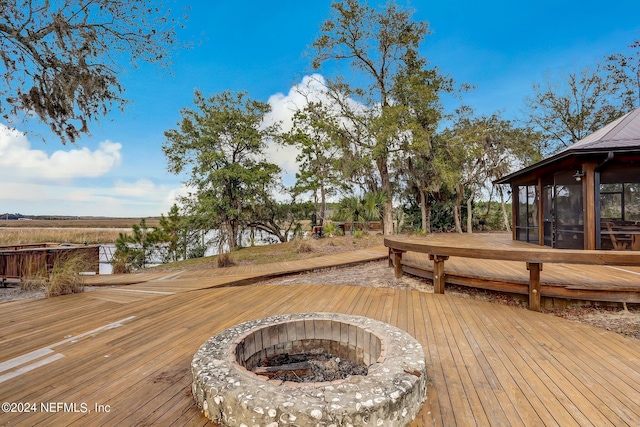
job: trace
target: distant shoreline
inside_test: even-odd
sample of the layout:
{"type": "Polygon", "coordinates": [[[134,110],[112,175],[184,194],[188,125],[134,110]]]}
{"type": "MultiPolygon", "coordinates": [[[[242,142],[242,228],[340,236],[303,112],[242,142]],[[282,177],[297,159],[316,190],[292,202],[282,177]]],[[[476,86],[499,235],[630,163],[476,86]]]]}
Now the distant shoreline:
{"type": "MultiPolygon", "coordinates": [[[[110,228],[130,228],[134,225],[138,225],[143,218],[122,218],[100,217],[71,217],[60,219],[33,219],[25,216],[26,220],[12,219],[8,220],[4,219],[0,219],[0,227],[15,228],[110,228]]],[[[148,227],[154,227],[159,225],[160,217],[146,217],[145,219],[148,227]]]]}

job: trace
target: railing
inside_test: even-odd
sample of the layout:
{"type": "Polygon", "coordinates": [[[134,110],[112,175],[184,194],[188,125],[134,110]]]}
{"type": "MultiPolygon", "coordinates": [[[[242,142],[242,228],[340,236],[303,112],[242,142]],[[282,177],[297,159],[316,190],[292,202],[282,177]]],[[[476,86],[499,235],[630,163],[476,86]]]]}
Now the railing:
{"type": "Polygon", "coordinates": [[[82,255],[87,257],[91,265],[89,272],[93,272],[99,275],[99,245],[83,246],[59,246],[53,247],[48,244],[41,245],[24,245],[6,246],[0,247],[0,282],[5,285],[8,278],[21,279],[31,276],[46,274],[50,274],[56,262],[72,256],[82,255]]]}

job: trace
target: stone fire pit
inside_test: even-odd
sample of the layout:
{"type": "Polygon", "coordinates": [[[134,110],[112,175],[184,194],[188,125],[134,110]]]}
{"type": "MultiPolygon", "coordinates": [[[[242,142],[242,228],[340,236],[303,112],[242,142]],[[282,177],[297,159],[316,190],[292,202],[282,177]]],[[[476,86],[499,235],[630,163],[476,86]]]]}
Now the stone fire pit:
{"type": "Polygon", "coordinates": [[[193,384],[192,389],[197,404],[206,417],[222,426],[271,427],[292,425],[303,426],[404,426],[409,424],[417,414],[425,398],[427,381],[425,359],[421,344],[404,331],[390,325],[364,317],[326,313],[308,313],[293,315],[282,315],[243,323],[230,328],[206,341],[195,354],[192,363],[193,384]],[[276,355],[317,351],[331,353],[338,359],[349,359],[368,368],[368,375],[354,375],[336,381],[308,383],[272,380],[252,372],[263,359],[276,355]]]}

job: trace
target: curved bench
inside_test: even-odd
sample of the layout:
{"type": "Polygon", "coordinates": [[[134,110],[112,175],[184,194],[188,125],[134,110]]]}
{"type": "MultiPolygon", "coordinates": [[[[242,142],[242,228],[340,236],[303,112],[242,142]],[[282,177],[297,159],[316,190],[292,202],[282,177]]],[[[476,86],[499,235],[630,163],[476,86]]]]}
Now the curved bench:
{"type": "Polygon", "coordinates": [[[507,239],[502,235],[480,234],[452,234],[442,233],[425,237],[403,236],[389,236],[384,238],[384,243],[389,249],[389,265],[395,264],[395,274],[397,279],[402,276],[402,254],[409,251],[429,254],[430,259],[434,262],[433,279],[435,293],[444,293],[445,277],[444,263],[450,256],[496,260],[525,262],[529,272],[529,309],[536,311],[540,311],[540,274],[544,263],[631,266],[640,266],[640,252],[626,251],[572,250],[555,249],[507,239]]]}

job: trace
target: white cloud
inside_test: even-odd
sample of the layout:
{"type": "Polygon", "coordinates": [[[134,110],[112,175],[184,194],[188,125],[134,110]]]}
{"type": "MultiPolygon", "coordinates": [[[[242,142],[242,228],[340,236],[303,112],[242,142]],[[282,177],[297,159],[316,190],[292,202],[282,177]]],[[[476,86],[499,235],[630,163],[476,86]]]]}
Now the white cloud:
{"type": "MultiPolygon", "coordinates": [[[[329,97],[325,78],[319,73],[303,77],[302,81],[291,88],[287,94],[277,93],[269,97],[268,102],[271,107],[271,113],[265,119],[265,125],[280,122],[283,133],[291,130],[293,123],[293,117],[296,112],[304,108],[310,102],[321,102],[327,105],[336,105],[329,97]]],[[[286,175],[293,176],[299,169],[296,160],[299,150],[294,147],[289,146],[285,147],[271,142],[266,152],[269,158],[283,169],[286,175]]],[[[350,98],[345,101],[351,110],[362,112],[366,106],[350,98]]],[[[344,126],[349,126],[349,122],[343,121],[344,126]]],[[[340,107],[334,106],[336,110],[340,107]]]]}
{"type": "Polygon", "coordinates": [[[81,187],[70,185],[54,185],[42,183],[25,183],[7,182],[0,186],[0,203],[7,211],[29,214],[112,216],[156,216],[168,212],[170,207],[175,201],[173,197],[180,190],[168,185],[157,185],[146,179],[141,179],[134,182],[117,181],[113,186],[101,187],[97,186],[81,187]]]}
{"type": "MultiPolygon", "coordinates": [[[[271,111],[269,115],[265,120],[265,124],[281,123],[281,128],[284,133],[292,129],[293,123],[293,117],[296,112],[305,108],[309,101],[317,101],[322,98],[326,91],[325,80],[320,74],[315,74],[310,76],[305,76],[300,83],[293,86],[286,95],[282,93],[277,93],[269,97],[268,103],[271,107],[271,111]]],[[[297,148],[289,146],[285,147],[272,142],[268,147],[266,153],[270,159],[281,167],[286,174],[295,174],[298,170],[298,166],[296,160],[296,156],[300,153],[297,148]]]]}
{"type": "Polygon", "coordinates": [[[122,145],[108,140],[103,142],[95,150],[73,147],[55,150],[50,154],[42,150],[34,149],[25,134],[0,123],[0,178],[3,182],[0,186],[0,205],[6,211],[28,214],[90,215],[99,216],[138,216],[157,215],[168,211],[173,201],[172,197],[176,191],[172,185],[158,185],[148,178],[136,178],[130,181],[110,179],[104,176],[122,162],[122,145]]]}
{"type": "Polygon", "coordinates": [[[117,181],[114,190],[115,194],[130,197],[145,197],[154,193],[157,189],[154,183],[148,179],[143,178],[133,182],[129,183],[121,180],[117,181]]]}
{"type": "Polygon", "coordinates": [[[16,178],[29,181],[48,180],[66,180],[76,178],[95,178],[105,174],[121,163],[121,144],[107,140],[101,143],[99,149],[92,151],[87,148],[71,148],[67,150],[57,150],[50,155],[42,150],[33,149],[25,134],[0,123],[0,176],[16,178]]]}

